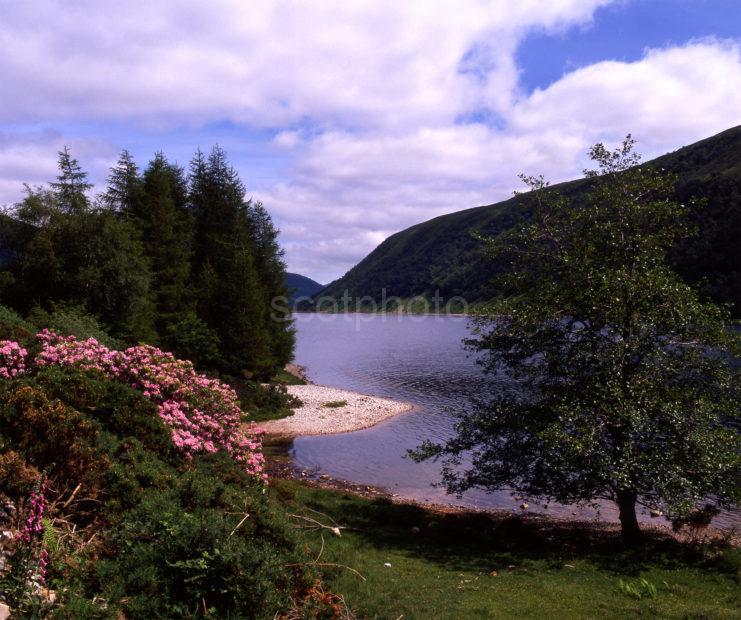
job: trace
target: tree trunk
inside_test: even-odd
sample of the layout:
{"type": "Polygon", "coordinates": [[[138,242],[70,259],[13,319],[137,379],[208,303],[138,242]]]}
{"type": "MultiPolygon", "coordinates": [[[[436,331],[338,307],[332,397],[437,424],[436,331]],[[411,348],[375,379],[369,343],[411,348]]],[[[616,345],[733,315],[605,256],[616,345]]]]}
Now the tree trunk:
{"type": "Polygon", "coordinates": [[[623,541],[629,545],[635,544],[641,540],[642,536],[636,515],[636,506],[637,494],[632,491],[618,491],[616,501],[619,508],[619,516],[621,524],[623,541]]]}

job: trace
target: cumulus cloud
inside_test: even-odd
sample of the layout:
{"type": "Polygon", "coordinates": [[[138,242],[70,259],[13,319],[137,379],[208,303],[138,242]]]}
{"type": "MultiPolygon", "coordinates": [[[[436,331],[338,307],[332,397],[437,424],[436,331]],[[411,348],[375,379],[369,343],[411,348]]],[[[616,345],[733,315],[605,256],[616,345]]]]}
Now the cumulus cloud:
{"type": "Polygon", "coordinates": [[[217,117],[255,125],[279,127],[306,119],[331,125],[404,127],[449,121],[493,82],[505,94],[514,86],[515,73],[511,55],[519,34],[529,27],[554,28],[589,19],[594,8],[607,0],[524,0],[514,3],[504,0],[408,0],[404,2],[389,0],[298,2],[291,0],[215,0],[211,2],[160,0],[143,4],[93,0],[60,3],[56,0],[36,0],[6,4],[0,26],[0,45],[9,52],[0,56],[4,90],[13,95],[3,101],[0,119],[35,118],[150,118],[200,121],[217,117]],[[459,71],[460,61],[468,57],[468,71],[459,71]]]}
{"type": "MultiPolygon", "coordinates": [[[[630,130],[640,141],[639,147],[651,157],[741,122],[741,61],[738,42],[709,39],[648,51],[636,62],[604,61],[572,71],[545,89],[527,94],[520,89],[515,54],[518,44],[533,30],[555,32],[589,24],[596,9],[610,0],[534,0],[366,1],[327,0],[309,3],[273,0],[159,1],[135,8],[129,3],[79,1],[71,4],[37,0],[11,5],[0,23],[0,45],[11,52],[0,56],[0,75],[6,95],[0,104],[0,124],[90,122],[128,124],[140,131],[171,126],[191,128],[196,146],[199,126],[222,119],[272,136],[265,144],[266,153],[286,158],[278,180],[269,176],[253,185],[249,169],[242,170],[252,195],[262,200],[280,225],[290,268],[325,282],[343,273],[391,233],[430,217],[506,198],[517,185],[517,172],[543,173],[555,181],[577,176],[585,164],[586,148],[597,140],[616,141],[630,130]]],[[[12,179],[31,180],[51,177],[55,150],[63,143],[61,134],[8,134],[0,142],[0,202],[12,179]]],[[[112,144],[78,140],[93,167],[112,160],[112,144]]],[[[68,143],[79,136],[67,129],[63,140],[68,143]]]]}

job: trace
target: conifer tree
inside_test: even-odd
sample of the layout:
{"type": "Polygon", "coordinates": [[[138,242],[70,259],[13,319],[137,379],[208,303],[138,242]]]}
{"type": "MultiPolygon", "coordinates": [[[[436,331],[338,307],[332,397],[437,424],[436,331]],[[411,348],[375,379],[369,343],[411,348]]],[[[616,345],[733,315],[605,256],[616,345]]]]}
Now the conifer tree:
{"type": "Polygon", "coordinates": [[[71,156],[67,146],[58,154],[58,164],[59,172],[56,182],[50,183],[56,194],[58,207],[64,212],[69,213],[81,212],[89,209],[89,201],[85,193],[92,188],[92,184],[87,182],[87,173],[82,170],[77,160],[71,156]]]}
{"type": "Polygon", "coordinates": [[[134,204],[131,213],[133,220],[141,231],[145,254],[150,261],[152,273],[151,293],[156,312],[156,325],[159,332],[164,333],[168,327],[182,319],[192,307],[188,287],[190,272],[192,227],[189,215],[182,203],[182,171],[168,162],[162,153],[157,153],[144,172],[142,185],[141,200],[134,204]]]}
{"type": "Polygon", "coordinates": [[[274,304],[274,300],[289,297],[285,277],[286,266],[283,259],[284,253],[278,242],[279,231],[275,227],[271,217],[261,202],[248,204],[248,211],[251,232],[255,247],[255,262],[266,295],[265,304],[266,320],[272,348],[277,364],[281,367],[292,360],[295,343],[295,332],[288,305],[274,304]]]}
{"type": "Polygon", "coordinates": [[[129,151],[124,149],[121,153],[117,162],[110,172],[106,191],[102,197],[104,204],[115,211],[129,215],[140,211],[143,198],[143,182],[138,167],[129,151]]]}
{"type": "Polygon", "coordinates": [[[59,302],[79,304],[102,320],[115,334],[128,340],[148,339],[152,337],[150,308],[147,302],[150,273],[135,226],[108,210],[92,210],[85,192],[92,186],[86,181],[87,175],[66,148],[59,156],[60,172],[50,191],[44,188],[29,189],[26,198],[17,208],[17,213],[35,226],[35,232],[22,251],[22,304],[25,310],[35,305],[49,307],[59,302]]]}
{"type": "Polygon", "coordinates": [[[275,367],[276,362],[270,347],[270,338],[265,316],[265,294],[255,262],[255,246],[251,237],[247,206],[244,200],[244,186],[235,170],[230,166],[222,149],[216,146],[206,160],[199,151],[191,163],[190,186],[190,204],[196,220],[195,255],[195,287],[198,292],[197,312],[210,328],[216,331],[221,342],[226,371],[233,373],[247,372],[266,377],[275,367]]]}

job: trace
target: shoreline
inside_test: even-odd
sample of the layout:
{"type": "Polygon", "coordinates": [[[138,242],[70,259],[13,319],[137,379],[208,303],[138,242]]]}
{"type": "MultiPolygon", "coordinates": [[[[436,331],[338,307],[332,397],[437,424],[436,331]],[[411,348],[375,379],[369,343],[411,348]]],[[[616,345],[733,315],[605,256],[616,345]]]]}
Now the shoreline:
{"type": "Polygon", "coordinates": [[[281,419],[264,422],[259,425],[272,440],[288,439],[302,436],[346,433],[368,428],[388,419],[413,410],[412,404],[387,398],[383,398],[343,389],[308,383],[304,385],[293,385],[287,386],[288,393],[298,398],[302,404],[294,410],[293,415],[281,419]]]}
{"type": "MultiPolygon", "coordinates": [[[[392,493],[386,488],[368,484],[351,482],[312,470],[301,469],[289,460],[273,454],[267,461],[269,476],[279,479],[294,481],[311,488],[348,494],[371,501],[385,501],[398,506],[411,506],[423,510],[430,516],[454,516],[465,517],[479,515],[496,521],[515,520],[547,528],[579,529],[592,535],[612,536],[616,538],[620,536],[620,521],[577,516],[559,515],[533,511],[488,507],[472,507],[455,504],[428,502],[392,493]]],[[[641,528],[646,537],[658,537],[689,544],[722,542],[736,548],[741,547],[741,534],[735,529],[724,529],[711,526],[700,529],[684,528],[680,531],[674,531],[669,523],[658,521],[641,522],[641,528]]]]}

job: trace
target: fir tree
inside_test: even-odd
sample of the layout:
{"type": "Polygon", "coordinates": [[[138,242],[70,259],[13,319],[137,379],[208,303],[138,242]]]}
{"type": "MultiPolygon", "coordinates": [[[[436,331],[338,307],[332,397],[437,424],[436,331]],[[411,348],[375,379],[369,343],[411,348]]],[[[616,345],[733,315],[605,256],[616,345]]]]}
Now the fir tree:
{"type": "Polygon", "coordinates": [[[250,227],[255,247],[255,262],[266,295],[265,304],[266,320],[272,348],[277,364],[281,367],[291,361],[295,344],[295,332],[288,305],[272,302],[289,297],[285,277],[286,267],[283,259],[284,253],[278,242],[279,231],[275,228],[271,217],[261,202],[248,204],[250,227]]]}
{"type": "Polygon", "coordinates": [[[182,319],[192,307],[188,287],[190,273],[192,228],[189,213],[184,209],[182,187],[182,172],[168,162],[162,153],[157,153],[144,172],[141,201],[132,212],[133,220],[141,231],[145,254],[149,259],[152,272],[151,292],[156,311],[156,324],[159,332],[164,333],[168,327],[182,319]]]}
{"type": "Polygon", "coordinates": [[[110,172],[106,191],[102,198],[105,205],[114,210],[129,215],[140,211],[143,198],[143,182],[137,166],[130,153],[124,149],[121,153],[117,162],[110,172]]]}
{"type": "Polygon", "coordinates": [[[277,363],[270,348],[270,337],[265,316],[265,291],[261,283],[255,260],[255,245],[251,237],[247,205],[244,200],[244,186],[235,170],[229,165],[223,150],[216,146],[206,161],[199,151],[191,164],[190,187],[190,204],[196,219],[195,258],[195,287],[198,292],[198,313],[220,338],[226,370],[233,373],[247,372],[263,376],[269,375],[277,363]]]}
{"type": "Polygon", "coordinates": [[[58,154],[58,162],[59,172],[56,182],[50,183],[56,194],[58,207],[66,213],[72,213],[84,211],[89,208],[89,201],[85,193],[92,188],[92,184],[87,182],[87,173],[82,170],[77,160],[71,156],[67,146],[58,154]]]}

